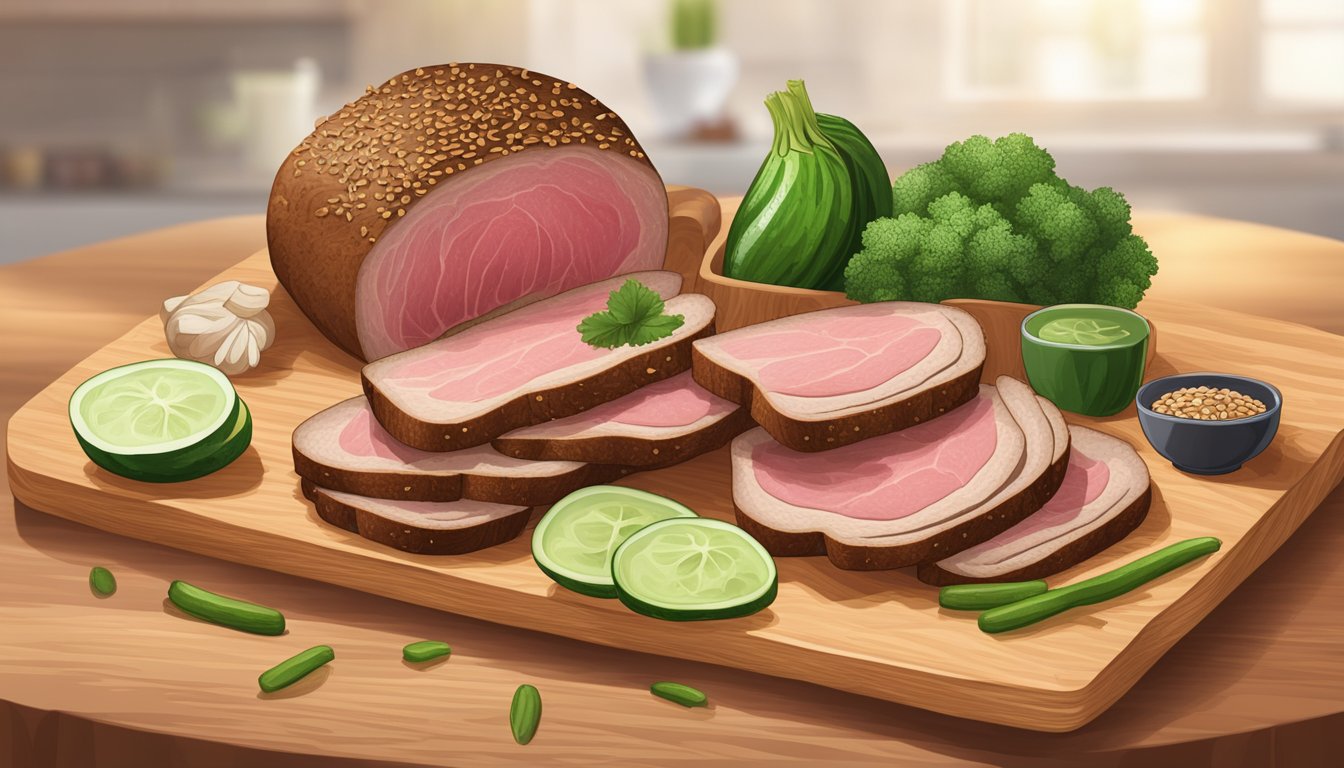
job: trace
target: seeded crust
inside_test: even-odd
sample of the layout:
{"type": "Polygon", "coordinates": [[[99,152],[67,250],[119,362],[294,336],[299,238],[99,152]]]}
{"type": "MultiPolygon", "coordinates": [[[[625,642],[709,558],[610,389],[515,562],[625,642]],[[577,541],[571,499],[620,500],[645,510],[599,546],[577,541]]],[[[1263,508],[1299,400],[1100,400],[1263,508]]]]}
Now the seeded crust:
{"type": "Polygon", "coordinates": [[[902,545],[870,547],[847,544],[815,531],[798,533],[779,531],[756,520],[734,504],[736,523],[753,536],[774,556],[825,556],[837,567],[848,570],[888,570],[926,561],[936,561],[992,538],[1039,510],[1060,488],[1067,468],[1070,451],[1066,449],[1035,482],[987,512],[929,538],[902,545]]]}
{"type": "Polygon", "coordinates": [[[722,447],[739,434],[754,426],[746,408],[739,409],[704,428],[691,433],[664,439],[647,439],[628,436],[599,436],[584,438],[510,438],[506,436],[495,439],[492,444],[497,451],[511,457],[533,460],[580,461],[600,465],[623,464],[643,469],[670,466],[722,447]]]}
{"type": "Polygon", "coordinates": [[[612,111],[572,83],[516,67],[481,63],[453,63],[410,70],[391,78],[317,123],[315,130],[286,157],[275,178],[267,210],[267,238],[273,269],[284,287],[322,333],[352,355],[362,359],[353,312],[358,271],[371,246],[440,181],[520,152],[580,145],[614,153],[653,169],[627,125],[612,111]]]}
{"type": "Polygon", "coordinates": [[[974,577],[956,573],[943,569],[934,561],[920,564],[917,569],[917,576],[920,581],[937,586],[943,586],[955,584],[1001,582],[1041,579],[1062,571],[1099,553],[1120,541],[1140,525],[1145,518],[1151,504],[1152,490],[1151,485],[1127,506],[1125,510],[1097,529],[1035,563],[1014,571],[989,577],[974,577]]]}
{"type": "Polygon", "coordinates": [[[463,499],[520,506],[540,506],[553,503],[573,491],[589,485],[607,483],[632,473],[635,469],[610,462],[586,464],[567,474],[544,477],[520,477],[477,475],[466,473],[451,475],[436,475],[408,470],[404,472],[366,472],[337,467],[316,461],[296,448],[293,452],[296,473],[305,481],[332,490],[373,498],[409,501],[434,501],[447,502],[463,499]]]}
{"type": "Polygon", "coordinates": [[[422,450],[439,452],[467,448],[486,443],[514,429],[570,416],[626,395],[640,388],[690,369],[692,342],[715,333],[712,319],[702,328],[670,345],[658,346],[613,367],[596,373],[586,378],[548,389],[526,392],[479,417],[456,423],[442,424],[416,420],[395,407],[373,382],[361,375],[364,390],[376,418],[385,429],[403,443],[422,450]]]}
{"type": "Polygon", "coordinates": [[[767,431],[775,441],[795,451],[816,452],[828,450],[910,427],[934,418],[973,399],[978,393],[983,363],[953,379],[904,399],[860,413],[829,419],[803,421],[790,418],[774,408],[751,380],[716,363],[697,349],[692,349],[692,369],[695,382],[715,395],[747,407],[753,420],[767,431]]]}
{"type": "Polygon", "coordinates": [[[401,521],[391,521],[378,515],[347,505],[322,492],[321,488],[304,479],[302,483],[302,494],[313,503],[320,518],[331,524],[380,544],[416,554],[450,555],[467,554],[515,539],[524,529],[532,512],[530,508],[473,527],[449,531],[419,528],[401,521]]]}

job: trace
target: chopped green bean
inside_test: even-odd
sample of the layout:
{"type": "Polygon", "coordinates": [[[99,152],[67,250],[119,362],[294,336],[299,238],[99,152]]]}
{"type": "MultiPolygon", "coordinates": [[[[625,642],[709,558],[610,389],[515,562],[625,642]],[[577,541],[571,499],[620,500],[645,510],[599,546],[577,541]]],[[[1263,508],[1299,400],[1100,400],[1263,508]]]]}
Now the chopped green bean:
{"type": "Polygon", "coordinates": [[[184,612],[208,622],[250,633],[266,635],[281,635],[285,629],[285,618],[280,612],[268,607],[219,595],[178,580],[171,583],[168,592],[169,599],[184,612]]]}
{"type": "Polygon", "coordinates": [[[690,686],[674,682],[663,681],[653,683],[650,687],[650,691],[656,696],[681,705],[685,707],[707,707],[707,695],[699,690],[690,686]]]}
{"type": "Polygon", "coordinates": [[[257,680],[261,690],[268,693],[288,687],[334,659],[334,651],[329,645],[319,645],[308,649],[278,664],[262,673],[257,680]]]}
{"type": "Polygon", "coordinates": [[[446,643],[438,641],[421,641],[408,644],[403,649],[403,657],[406,662],[424,662],[450,655],[452,651],[451,647],[446,643]]]}
{"type": "Polygon", "coordinates": [[[512,700],[509,717],[511,730],[515,741],[521,745],[526,745],[533,739],[538,728],[541,716],[542,704],[538,690],[530,684],[523,684],[517,688],[512,700]]]}
{"type": "Polygon", "coordinates": [[[89,581],[90,587],[94,593],[102,597],[110,596],[116,592],[117,586],[116,580],[113,574],[106,568],[100,566],[96,566],[91,569],[89,576],[89,581]]]}
{"type": "Polygon", "coordinates": [[[1222,543],[1216,538],[1205,537],[1186,540],[1169,546],[1108,572],[1065,587],[1058,588],[1012,603],[987,610],[979,616],[978,625],[985,633],[997,633],[1020,628],[1048,618],[1071,608],[1102,602],[1126,593],[1172,570],[1218,550],[1222,543]]]}
{"type": "Polygon", "coordinates": [[[1048,588],[1046,582],[1039,580],[1032,581],[974,584],[962,584],[943,587],[939,593],[939,605],[945,608],[957,610],[983,610],[1007,604],[1046,592],[1048,588]]]}

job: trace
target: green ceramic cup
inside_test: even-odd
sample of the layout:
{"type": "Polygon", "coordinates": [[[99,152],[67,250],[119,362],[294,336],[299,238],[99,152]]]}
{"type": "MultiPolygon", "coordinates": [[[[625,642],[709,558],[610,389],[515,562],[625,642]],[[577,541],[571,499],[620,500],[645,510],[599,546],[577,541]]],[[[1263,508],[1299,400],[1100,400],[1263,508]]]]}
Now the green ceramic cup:
{"type": "Polygon", "coordinates": [[[1122,411],[1132,403],[1144,376],[1150,327],[1143,317],[1131,311],[1110,306],[1090,304],[1063,304],[1043,308],[1028,315],[1021,325],[1022,358],[1029,381],[1034,390],[1064,410],[1090,416],[1108,416],[1122,411]]]}

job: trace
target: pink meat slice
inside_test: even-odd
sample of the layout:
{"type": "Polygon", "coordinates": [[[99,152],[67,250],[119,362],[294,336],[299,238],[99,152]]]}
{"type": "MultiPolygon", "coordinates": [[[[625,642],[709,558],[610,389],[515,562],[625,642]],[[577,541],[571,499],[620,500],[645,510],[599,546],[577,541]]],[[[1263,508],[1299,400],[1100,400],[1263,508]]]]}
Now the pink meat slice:
{"type": "Polygon", "coordinates": [[[356,285],[356,327],[367,360],[373,360],[426,343],[460,324],[520,300],[546,297],[618,274],[659,268],[665,255],[667,228],[666,198],[661,182],[651,168],[611,153],[576,147],[525,153],[507,162],[495,162],[456,179],[450,176],[373,246],[361,267],[356,285]]]}
{"type": "MultiPolygon", "coordinates": [[[[593,347],[584,342],[575,328],[584,317],[605,309],[610,291],[620,286],[609,282],[596,284],[590,289],[574,290],[544,303],[505,314],[439,342],[436,348],[390,362],[379,374],[385,381],[396,381],[399,387],[426,392],[431,399],[457,402],[485,400],[516,391],[544,373],[590,362],[611,354],[611,350],[593,347]]],[[[657,279],[665,273],[643,273],[645,282],[668,299],[679,289],[680,280],[657,279]]]]}
{"type": "Polygon", "coordinates": [[[821,453],[797,453],[769,440],[755,447],[751,457],[757,482],[770,496],[796,506],[824,509],[847,517],[869,520],[896,520],[922,510],[969,483],[993,456],[998,442],[994,405],[985,397],[925,424],[821,453]]]}
{"type": "Polygon", "coordinates": [[[551,433],[557,430],[567,433],[580,431],[597,425],[615,424],[656,429],[664,429],[688,426],[707,417],[728,415],[737,409],[737,405],[712,394],[697,385],[688,371],[639,389],[628,395],[572,417],[516,431],[513,436],[521,437],[532,431],[551,433]]]}
{"type": "Polygon", "coordinates": [[[1110,482],[1110,472],[1106,463],[1092,459],[1075,449],[1071,454],[1063,481],[1058,491],[1042,508],[986,544],[996,546],[1006,544],[1042,530],[1064,526],[1078,517],[1084,508],[1096,501],[1110,482]]]}
{"type": "Polygon", "coordinates": [[[723,352],[756,367],[756,382],[766,391],[802,397],[826,397],[866,391],[892,379],[926,358],[942,338],[942,332],[912,316],[874,313],[862,320],[819,313],[813,322],[772,333],[722,338],[720,347],[723,352]]]}

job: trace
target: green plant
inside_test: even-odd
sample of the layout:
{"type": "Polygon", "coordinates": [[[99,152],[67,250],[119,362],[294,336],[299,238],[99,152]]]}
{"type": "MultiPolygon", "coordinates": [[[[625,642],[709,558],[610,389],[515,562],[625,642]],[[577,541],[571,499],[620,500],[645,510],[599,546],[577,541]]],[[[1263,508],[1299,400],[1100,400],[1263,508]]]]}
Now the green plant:
{"type": "Polygon", "coordinates": [[[717,34],[717,6],[715,0],[672,0],[670,7],[672,42],[673,48],[680,51],[705,49],[714,46],[717,34]]]}
{"type": "Polygon", "coordinates": [[[1129,205],[1122,195],[1107,186],[1090,191],[1069,184],[1055,173],[1054,158],[1025,134],[1015,133],[993,141],[980,135],[949,145],[940,159],[914,168],[898,178],[893,187],[893,217],[876,219],[863,230],[862,250],[851,259],[845,273],[845,294],[858,301],[909,300],[937,302],[948,298],[979,298],[1047,305],[1066,302],[1099,303],[1133,309],[1140,301],[1157,271],[1157,262],[1143,239],[1131,231],[1129,205]]]}

